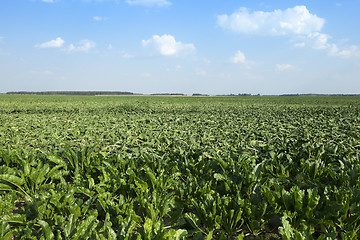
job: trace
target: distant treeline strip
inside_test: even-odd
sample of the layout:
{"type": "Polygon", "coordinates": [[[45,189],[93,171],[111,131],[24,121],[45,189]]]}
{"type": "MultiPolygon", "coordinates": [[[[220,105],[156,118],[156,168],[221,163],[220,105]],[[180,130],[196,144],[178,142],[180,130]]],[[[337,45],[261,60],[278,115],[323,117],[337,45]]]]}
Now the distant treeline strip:
{"type": "Polygon", "coordinates": [[[16,94],[35,95],[138,95],[131,92],[127,92],[111,91],[46,91],[36,92],[22,91],[19,91],[15,92],[8,92],[5,94],[16,94]]]}
{"type": "Polygon", "coordinates": [[[281,96],[289,97],[294,96],[309,96],[307,97],[311,96],[309,97],[314,96],[354,96],[352,97],[356,96],[360,96],[360,94],[281,94],[283,95],[278,95],[281,96]]]}
{"type": "MultiPolygon", "coordinates": [[[[100,95],[106,96],[107,95],[115,95],[113,96],[122,95],[144,95],[140,93],[125,92],[115,91],[41,91],[37,92],[27,91],[14,91],[12,92],[6,92],[6,94],[12,94],[35,95],[87,95],[91,96],[100,95]]],[[[272,96],[283,96],[287,97],[306,96],[355,96],[360,97],[360,94],[311,94],[313,93],[307,94],[292,94],[270,95],[262,95],[258,94],[254,95],[247,93],[241,93],[237,94],[233,94],[215,95],[216,96],[272,96]]],[[[155,93],[149,95],[157,96],[155,95],[162,96],[185,96],[185,94],[181,93],[155,93]]],[[[211,96],[207,94],[193,93],[192,96],[211,96]]]]}

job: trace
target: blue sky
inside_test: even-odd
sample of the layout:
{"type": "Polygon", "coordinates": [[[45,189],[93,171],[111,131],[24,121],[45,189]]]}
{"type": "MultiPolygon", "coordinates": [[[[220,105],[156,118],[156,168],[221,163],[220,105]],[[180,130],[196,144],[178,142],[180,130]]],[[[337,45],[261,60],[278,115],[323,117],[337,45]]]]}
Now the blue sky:
{"type": "Polygon", "coordinates": [[[0,92],[17,91],[80,90],[100,90],[129,91],[137,93],[155,93],[168,92],[220,94],[240,93],[263,94],[310,93],[360,93],[360,44],[359,17],[360,2],[356,0],[278,1],[211,0],[2,0],[0,6],[0,92]]]}

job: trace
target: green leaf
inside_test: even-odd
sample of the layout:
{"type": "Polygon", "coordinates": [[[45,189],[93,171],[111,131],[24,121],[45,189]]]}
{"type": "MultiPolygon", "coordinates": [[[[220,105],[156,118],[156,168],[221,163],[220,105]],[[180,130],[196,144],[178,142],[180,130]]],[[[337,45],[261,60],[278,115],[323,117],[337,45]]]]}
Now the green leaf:
{"type": "Polygon", "coordinates": [[[214,230],[211,230],[206,236],[206,240],[210,240],[213,239],[213,234],[214,230]]]}
{"type": "Polygon", "coordinates": [[[11,186],[7,184],[1,183],[0,184],[0,190],[6,190],[4,191],[11,190],[12,190],[11,186]]]}
{"type": "Polygon", "coordinates": [[[141,189],[142,192],[145,192],[148,188],[148,184],[144,181],[137,177],[134,178],[135,184],[139,189],[141,189]]]}
{"type": "Polygon", "coordinates": [[[46,221],[40,220],[38,222],[42,229],[42,230],[45,234],[45,239],[48,240],[52,240],[54,239],[54,235],[49,225],[46,221]]]}
{"type": "Polygon", "coordinates": [[[146,169],[146,173],[151,182],[153,190],[154,188],[155,190],[156,185],[157,187],[157,182],[154,174],[152,170],[148,167],[146,169]]]}
{"type": "Polygon", "coordinates": [[[243,232],[242,233],[238,235],[235,239],[238,240],[243,240],[245,236],[243,232]]]}
{"type": "Polygon", "coordinates": [[[107,231],[108,240],[109,239],[116,239],[117,238],[117,234],[116,233],[111,227],[107,227],[106,231],[107,231]]]}
{"type": "Polygon", "coordinates": [[[59,171],[60,168],[64,168],[62,167],[64,166],[58,165],[54,167],[48,172],[47,177],[48,178],[58,179],[58,178],[68,172],[65,172],[67,171],[61,170],[59,171]]]}
{"type": "Polygon", "coordinates": [[[144,225],[143,225],[145,237],[145,239],[151,239],[151,236],[153,232],[153,223],[151,219],[149,218],[148,217],[145,221],[144,225]]]}
{"type": "Polygon", "coordinates": [[[0,180],[2,180],[6,182],[10,183],[20,188],[25,182],[24,179],[21,178],[13,175],[6,174],[2,174],[1,176],[0,174],[0,180]]]}
{"type": "Polygon", "coordinates": [[[286,218],[286,216],[283,216],[281,219],[282,223],[282,227],[279,227],[279,232],[283,238],[285,240],[291,240],[293,238],[294,234],[293,228],[292,227],[289,222],[286,218]]]}
{"type": "Polygon", "coordinates": [[[299,212],[300,211],[302,210],[303,206],[303,201],[305,194],[304,195],[304,190],[300,190],[299,187],[295,186],[297,187],[293,187],[291,190],[294,196],[295,206],[295,210],[299,212]]]}
{"type": "Polygon", "coordinates": [[[87,236],[91,235],[91,233],[95,230],[94,227],[96,219],[96,217],[91,215],[85,219],[86,220],[82,222],[80,226],[77,226],[76,230],[77,230],[75,234],[73,235],[72,239],[87,238],[87,236]]]}
{"type": "MultiPolygon", "coordinates": [[[[11,184],[17,187],[18,189],[17,191],[22,193],[27,201],[32,201],[32,198],[22,187],[23,184],[24,186],[25,180],[19,177],[13,175],[7,174],[2,174],[4,175],[0,175],[0,180],[1,180],[5,181],[2,184],[3,190],[9,190],[3,185],[11,184]]],[[[12,190],[12,186],[10,185],[9,186],[12,190]]]]}
{"type": "Polygon", "coordinates": [[[187,235],[188,234],[187,230],[182,229],[178,229],[173,236],[173,240],[179,240],[184,239],[187,235]]]}
{"type": "Polygon", "coordinates": [[[54,154],[48,154],[47,156],[46,154],[47,159],[52,162],[56,164],[57,165],[58,165],[62,166],[66,168],[67,166],[65,160],[60,157],[54,154]]]}
{"type": "Polygon", "coordinates": [[[218,181],[225,181],[227,178],[223,175],[219,173],[215,173],[214,176],[214,178],[218,181]]]}
{"type": "Polygon", "coordinates": [[[69,217],[68,223],[65,225],[64,229],[65,237],[68,238],[69,238],[76,226],[76,221],[74,213],[73,215],[72,213],[69,217]]]}
{"type": "Polygon", "coordinates": [[[282,189],[282,200],[285,206],[286,210],[292,210],[292,206],[294,205],[293,200],[289,192],[284,189],[282,189]]]}
{"type": "Polygon", "coordinates": [[[193,213],[185,213],[185,217],[184,215],[185,218],[193,227],[194,228],[199,230],[202,231],[198,225],[198,221],[199,221],[198,217],[193,213]]]}
{"type": "Polygon", "coordinates": [[[4,221],[1,221],[0,232],[0,239],[2,239],[6,240],[10,239],[11,236],[13,232],[11,229],[11,227],[9,223],[4,221]]]}
{"type": "Polygon", "coordinates": [[[260,175],[261,171],[264,164],[264,162],[260,162],[262,163],[257,164],[254,168],[252,172],[252,173],[257,179],[260,175]]]}
{"type": "Polygon", "coordinates": [[[46,174],[49,172],[50,168],[51,167],[47,164],[45,164],[45,165],[41,167],[37,167],[35,171],[36,173],[35,175],[31,174],[32,179],[35,183],[37,186],[44,182],[46,174]],[[34,175],[34,179],[33,177],[34,175]]]}
{"type": "Polygon", "coordinates": [[[220,156],[218,156],[214,158],[216,162],[218,162],[220,165],[222,169],[222,170],[226,171],[225,170],[228,165],[228,163],[223,160],[220,156]]]}
{"type": "Polygon", "coordinates": [[[0,218],[1,220],[1,221],[10,223],[23,224],[21,225],[26,224],[26,216],[22,214],[15,214],[11,215],[5,215],[0,218]]]}
{"type": "MultiPolygon", "coordinates": [[[[120,237],[121,235],[121,239],[130,239],[130,237],[134,229],[135,229],[137,225],[136,218],[139,216],[137,216],[133,213],[127,217],[122,221],[121,222],[121,229],[119,232],[120,237]]],[[[139,222],[141,219],[140,217],[140,219],[139,222]]]]}

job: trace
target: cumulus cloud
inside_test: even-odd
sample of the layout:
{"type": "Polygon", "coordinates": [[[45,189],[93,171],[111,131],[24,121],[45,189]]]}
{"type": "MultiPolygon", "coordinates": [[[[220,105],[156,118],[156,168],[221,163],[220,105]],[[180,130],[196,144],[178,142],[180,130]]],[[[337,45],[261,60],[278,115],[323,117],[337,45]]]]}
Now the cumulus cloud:
{"type": "Polygon", "coordinates": [[[59,37],[54,40],[49,41],[35,46],[35,47],[40,48],[59,48],[63,47],[63,46],[65,42],[64,40],[59,37]]]}
{"type": "Polygon", "coordinates": [[[313,33],[312,33],[307,36],[311,46],[314,49],[325,49],[329,48],[330,45],[328,41],[331,37],[329,35],[317,32],[313,33]]]}
{"type": "Polygon", "coordinates": [[[238,64],[242,66],[240,67],[245,67],[246,69],[250,69],[254,66],[255,62],[251,60],[248,60],[244,53],[243,52],[239,50],[231,57],[230,57],[228,61],[231,63],[236,64],[238,64]]]}
{"type": "Polygon", "coordinates": [[[230,62],[235,64],[240,63],[244,63],[246,62],[246,58],[244,54],[245,53],[240,52],[242,51],[237,51],[234,56],[229,59],[230,62]]]}
{"type": "Polygon", "coordinates": [[[276,68],[279,72],[280,71],[295,70],[296,68],[294,65],[290,64],[276,64],[276,68]]]}
{"type": "MultiPolygon", "coordinates": [[[[280,9],[269,12],[259,11],[251,11],[245,7],[229,15],[225,14],[217,16],[217,25],[226,30],[240,34],[249,34],[261,36],[286,36],[290,37],[292,41],[297,41],[294,45],[296,47],[309,47],[316,50],[326,50],[329,56],[335,56],[345,58],[357,56],[360,56],[360,53],[356,45],[341,48],[336,44],[330,42],[332,38],[330,35],[321,32],[322,29],[325,22],[325,19],[319,17],[308,10],[306,6],[297,6],[284,10],[280,10],[280,9]]],[[[241,62],[242,57],[241,53],[236,59],[236,55],[232,60],[233,61],[241,62]]]]}
{"type": "Polygon", "coordinates": [[[335,56],[345,58],[355,57],[359,57],[360,56],[360,52],[357,45],[353,45],[344,49],[339,49],[337,45],[335,44],[331,44],[331,45],[329,48],[328,55],[331,56],[335,56]]]}
{"type": "Polygon", "coordinates": [[[159,53],[162,55],[167,56],[174,56],[183,54],[187,54],[191,53],[195,51],[195,46],[192,44],[186,44],[179,41],[176,41],[174,36],[166,34],[165,34],[161,36],[157,35],[153,35],[151,39],[146,40],[142,40],[142,43],[143,47],[154,49],[159,53]]]}
{"type": "Polygon", "coordinates": [[[297,6],[284,10],[275,10],[271,12],[256,11],[252,12],[245,8],[242,8],[238,11],[230,15],[225,14],[217,16],[217,24],[222,28],[236,33],[245,34],[268,35],[278,35],[301,34],[307,34],[321,30],[325,22],[325,20],[315,15],[310,13],[306,6],[297,6]]]}
{"type": "Polygon", "coordinates": [[[67,47],[66,51],[70,53],[73,52],[87,52],[92,48],[94,48],[96,44],[94,42],[87,39],[83,39],[85,40],[81,40],[77,45],[71,44],[67,47]]]}
{"type": "Polygon", "coordinates": [[[87,39],[81,40],[77,45],[71,44],[67,45],[69,46],[64,46],[65,41],[61,38],[59,37],[54,40],[49,41],[41,44],[35,45],[35,47],[40,48],[62,48],[60,49],[69,53],[74,52],[88,52],[90,49],[95,47],[95,43],[94,42],[87,39]]]}
{"type": "Polygon", "coordinates": [[[171,5],[171,2],[170,2],[166,0],[126,0],[126,2],[130,5],[136,5],[150,7],[154,6],[163,7],[171,5]]]}
{"type": "Polygon", "coordinates": [[[317,50],[326,50],[329,56],[345,58],[355,57],[359,57],[360,56],[360,52],[358,48],[358,46],[354,45],[346,47],[341,48],[336,44],[329,41],[332,37],[328,35],[323,33],[316,32],[314,33],[308,34],[304,42],[298,43],[297,43],[293,46],[299,47],[303,47],[307,46],[317,50]]]}

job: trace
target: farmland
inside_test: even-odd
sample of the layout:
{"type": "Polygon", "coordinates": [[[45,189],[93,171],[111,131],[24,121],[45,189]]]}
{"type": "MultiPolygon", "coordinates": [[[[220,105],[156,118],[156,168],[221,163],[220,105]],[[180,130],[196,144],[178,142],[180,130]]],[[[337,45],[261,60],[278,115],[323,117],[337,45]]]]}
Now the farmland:
{"type": "Polygon", "coordinates": [[[301,239],[357,239],[360,233],[360,97],[241,97],[87,96],[40,96],[0,95],[0,239],[9,239],[14,236],[18,239],[301,239]]]}

